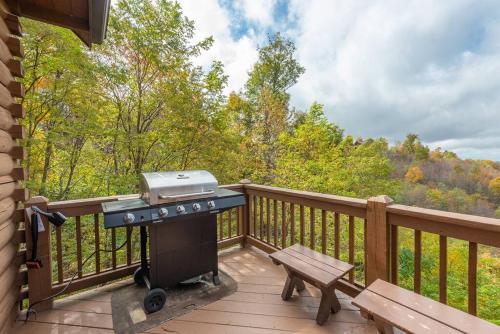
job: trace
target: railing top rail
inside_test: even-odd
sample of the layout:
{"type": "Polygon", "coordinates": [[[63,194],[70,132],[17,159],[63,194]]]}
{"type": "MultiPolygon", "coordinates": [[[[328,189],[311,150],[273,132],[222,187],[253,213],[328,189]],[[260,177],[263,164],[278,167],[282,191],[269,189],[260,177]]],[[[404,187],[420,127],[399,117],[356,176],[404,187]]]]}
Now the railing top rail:
{"type": "Polygon", "coordinates": [[[130,194],[128,195],[119,195],[113,196],[101,197],[82,199],[70,200],[50,202],[48,204],[48,210],[56,210],[60,209],[81,207],[92,206],[107,202],[116,201],[121,199],[138,198],[140,194],[130,194]]]}
{"type": "MultiPolygon", "coordinates": [[[[107,202],[115,201],[124,199],[137,198],[139,197],[139,194],[130,194],[126,195],[120,195],[101,197],[82,199],[60,201],[50,202],[48,204],[48,210],[52,211],[64,209],[69,209],[89,207],[93,207],[101,204],[107,202]]],[[[220,188],[236,190],[243,190],[243,184],[230,184],[228,185],[221,185],[220,188]]]]}
{"type": "Polygon", "coordinates": [[[387,212],[410,217],[444,223],[491,231],[500,232],[500,219],[491,218],[465,214],[444,211],[396,204],[387,206],[387,212]]]}
{"type": "Polygon", "coordinates": [[[314,192],[295,190],[284,188],[280,188],[276,187],[253,184],[246,184],[245,189],[255,190],[269,193],[273,194],[278,194],[319,201],[324,202],[332,203],[336,204],[347,205],[366,209],[367,205],[367,200],[356,198],[326,194],[314,192]]]}

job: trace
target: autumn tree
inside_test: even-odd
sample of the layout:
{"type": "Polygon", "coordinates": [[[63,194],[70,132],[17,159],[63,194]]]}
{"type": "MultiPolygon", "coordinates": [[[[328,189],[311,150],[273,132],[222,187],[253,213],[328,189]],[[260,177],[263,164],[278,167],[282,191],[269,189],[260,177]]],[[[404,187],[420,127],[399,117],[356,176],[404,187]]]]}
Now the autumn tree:
{"type": "Polygon", "coordinates": [[[257,157],[260,161],[261,165],[256,176],[257,180],[267,183],[273,181],[278,146],[277,142],[280,135],[288,127],[292,114],[289,104],[289,96],[288,89],[294,85],[305,70],[295,58],[295,44],[278,33],[269,37],[267,45],[258,49],[259,57],[249,74],[249,78],[245,86],[245,96],[254,110],[252,114],[252,132],[251,136],[257,146],[250,146],[250,155],[257,157]]]}
{"type": "Polygon", "coordinates": [[[488,187],[489,193],[491,198],[499,203],[500,203],[500,176],[491,180],[488,187]]]}
{"type": "Polygon", "coordinates": [[[406,174],[405,173],[405,177],[409,182],[416,183],[417,183],[423,179],[424,175],[422,171],[418,166],[414,166],[414,167],[409,168],[406,174]]]}
{"type": "Polygon", "coordinates": [[[216,62],[206,71],[192,64],[191,59],[210,47],[213,41],[210,37],[193,44],[194,23],[184,16],[178,3],[166,0],[156,1],[122,0],[117,3],[110,18],[107,42],[96,55],[100,68],[100,84],[112,107],[107,128],[109,141],[106,145],[113,154],[112,175],[137,175],[144,170],[183,169],[194,167],[201,154],[206,157],[206,145],[217,145],[222,121],[220,111],[225,98],[222,93],[226,80],[221,62],[216,62]]]}
{"type": "Polygon", "coordinates": [[[289,132],[281,134],[279,154],[276,164],[276,173],[275,184],[284,187],[350,196],[365,197],[380,194],[394,195],[397,183],[390,181],[390,165],[386,155],[387,151],[387,143],[383,140],[367,140],[362,143],[356,143],[351,136],[343,137],[343,130],[329,121],[324,114],[322,105],[314,103],[299,123],[289,132]]]}
{"type": "Polygon", "coordinates": [[[66,198],[75,182],[77,166],[86,144],[95,131],[96,114],[100,101],[95,94],[95,80],[91,73],[93,65],[89,56],[81,42],[70,31],[25,19],[23,23],[26,33],[23,39],[23,46],[26,51],[23,64],[26,71],[23,81],[27,90],[23,102],[27,115],[25,122],[27,133],[25,145],[27,150],[27,158],[25,164],[28,176],[28,186],[37,193],[55,198],[66,198]]]}

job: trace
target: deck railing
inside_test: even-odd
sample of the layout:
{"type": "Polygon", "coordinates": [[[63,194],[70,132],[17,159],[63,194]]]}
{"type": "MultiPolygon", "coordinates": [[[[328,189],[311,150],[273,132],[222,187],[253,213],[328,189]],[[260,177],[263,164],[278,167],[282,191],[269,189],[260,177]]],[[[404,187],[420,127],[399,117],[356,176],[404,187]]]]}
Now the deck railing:
{"type": "MultiPolygon", "coordinates": [[[[353,297],[367,285],[379,278],[398,284],[409,284],[399,281],[401,252],[410,239],[413,246],[413,257],[412,288],[418,293],[422,293],[422,259],[427,250],[423,248],[423,239],[433,235],[439,240],[438,255],[439,260],[438,299],[447,304],[448,286],[448,245],[457,239],[468,244],[467,279],[467,301],[469,314],[477,314],[477,288],[478,244],[500,248],[500,220],[393,204],[391,199],[385,196],[374,197],[367,200],[257,185],[244,180],[240,184],[223,186],[246,194],[247,205],[218,215],[218,239],[220,248],[238,244],[254,246],[268,253],[298,243],[353,264],[356,270],[338,284],[340,289],[353,297]]],[[[114,197],[58,202],[50,202],[40,197],[30,200],[42,209],[62,212],[71,219],[63,227],[54,229],[49,233],[40,233],[39,250],[47,263],[43,269],[31,270],[22,277],[26,286],[21,297],[36,301],[60,290],[76,271],[80,272],[66,293],[84,289],[129,275],[138,267],[139,247],[137,232],[133,232],[131,239],[124,249],[110,254],[99,252],[82,268],[82,261],[96,249],[103,248],[112,249],[126,240],[126,232],[121,230],[103,230],[101,203],[119,199],[114,197]],[[64,235],[75,239],[69,244],[62,241],[64,235]]],[[[50,300],[40,308],[52,307],[50,300]]],[[[30,237],[27,232],[26,238],[29,249],[30,237]]]]}

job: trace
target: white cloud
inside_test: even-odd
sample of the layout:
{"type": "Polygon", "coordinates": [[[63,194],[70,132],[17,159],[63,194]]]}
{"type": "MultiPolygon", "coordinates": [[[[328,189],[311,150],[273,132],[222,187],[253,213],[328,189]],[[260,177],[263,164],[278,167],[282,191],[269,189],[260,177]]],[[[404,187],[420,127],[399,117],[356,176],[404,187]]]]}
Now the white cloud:
{"type": "Polygon", "coordinates": [[[444,148],[452,148],[468,156],[500,159],[498,150],[482,148],[481,138],[492,137],[500,144],[500,93],[500,14],[497,1],[371,1],[362,2],[321,0],[304,2],[296,0],[291,3],[291,16],[297,19],[297,26],[287,33],[296,40],[299,60],[306,68],[306,73],[292,90],[293,102],[303,108],[316,100],[326,105],[330,119],[335,120],[351,134],[363,136],[383,136],[395,141],[411,131],[420,134],[423,140],[435,146],[439,143],[444,148]],[[470,138],[476,138],[473,144],[464,142],[470,138]],[[448,145],[450,138],[455,142],[454,147],[448,145]]]}
{"type": "Polygon", "coordinates": [[[277,0],[234,0],[235,7],[241,11],[246,19],[254,22],[264,27],[267,27],[273,24],[273,10],[277,0]]]}
{"type": "Polygon", "coordinates": [[[186,16],[195,21],[196,32],[195,39],[199,40],[213,35],[215,42],[212,48],[194,60],[196,64],[205,67],[209,66],[213,60],[218,60],[222,61],[225,67],[225,72],[229,76],[227,92],[240,89],[247,80],[247,74],[253,64],[257,59],[256,43],[251,35],[246,35],[236,40],[231,36],[231,21],[228,12],[221,6],[217,0],[205,0],[201,1],[185,0],[181,0],[180,3],[186,16]]]}
{"type": "Polygon", "coordinates": [[[326,105],[327,116],[355,136],[387,137],[391,142],[399,141],[409,132],[418,133],[427,144],[454,150],[465,157],[500,159],[500,140],[500,13],[497,0],[449,0],[445,1],[425,0],[368,0],[362,1],[340,0],[289,0],[288,25],[274,21],[273,11],[277,5],[277,0],[235,0],[231,11],[216,0],[181,0],[186,15],[196,21],[197,38],[214,35],[215,47],[196,61],[204,67],[214,59],[222,60],[230,77],[229,90],[237,90],[242,87],[257,56],[256,48],[267,31],[281,30],[296,42],[298,58],[307,71],[291,91],[293,105],[305,110],[314,100],[326,105]],[[245,27],[249,29],[237,38],[231,34],[231,29],[245,27]]]}

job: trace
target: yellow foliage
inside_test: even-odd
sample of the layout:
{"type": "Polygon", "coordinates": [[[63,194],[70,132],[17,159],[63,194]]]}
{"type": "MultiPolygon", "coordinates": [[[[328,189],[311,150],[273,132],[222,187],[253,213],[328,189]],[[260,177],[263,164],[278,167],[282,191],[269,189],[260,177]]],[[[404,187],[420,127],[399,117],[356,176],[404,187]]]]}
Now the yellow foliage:
{"type": "Polygon", "coordinates": [[[423,179],[424,175],[422,171],[418,166],[414,166],[414,167],[409,168],[406,174],[405,175],[406,180],[413,183],[417,183],[421,180],[423,179]]]}
{"type": "Polygon", "coordinates": [[[489,186],[488,188],[490,193],[492,196],[500,198],[500,177],[496,177],[490,181],[489,186]]]}

